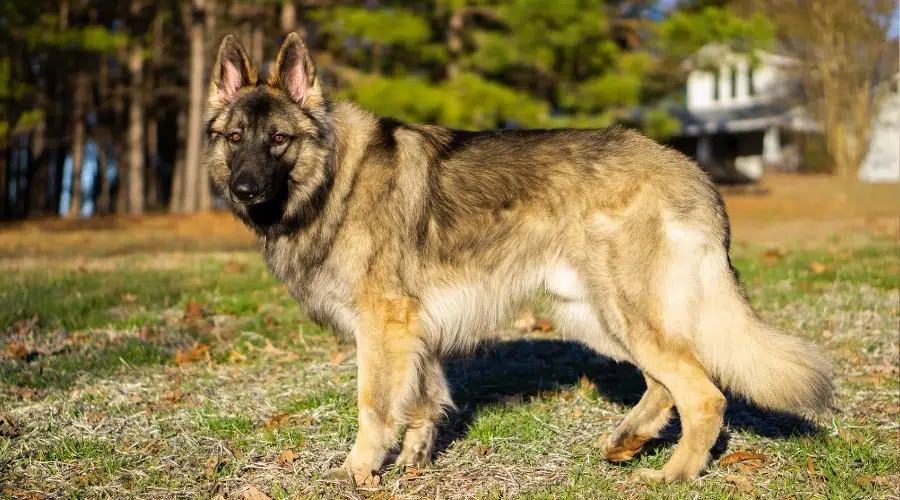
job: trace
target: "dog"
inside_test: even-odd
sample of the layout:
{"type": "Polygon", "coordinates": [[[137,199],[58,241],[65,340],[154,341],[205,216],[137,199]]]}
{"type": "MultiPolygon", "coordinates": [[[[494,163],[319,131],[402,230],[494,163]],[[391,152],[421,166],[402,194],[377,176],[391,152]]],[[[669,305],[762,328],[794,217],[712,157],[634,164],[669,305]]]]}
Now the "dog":
{"type": "Polygon", "coordinates": [[[827,360],[813,344],[765,325],[752,310],[729,258],[729,221],[720,195],[706,174],[686,157],[626,128],[464,131],[405,123],[374,115],[349,102],[330,102],[323,93],[316,68],[299,34],[288,35],[269,76],[262,82],[239,42],[231,34],[222,39],[208,94],[206,166],[213,189],[256,235],[267,266],[314,320],[357,344],[359,433],[340,470],[358,485],[374,485],[401,426],[406,427],[397,464],[422,466],[431,459],[438,418],[453,405],[441,362],[446,355],[468,351],[503,327],[506,321],[539,292],[547,295],[559,330],[603,355],[634,364],[644,374],[647,388],[641,399],[606,441],[601,453],[610,461],[629,460],[664,427],[676,407],[684,430],[673,454],[660,470],[638,469],[638,477],[657,482],[692,480],[705,468],[723,424],[726,389],[764,408],[795,413],[830,409],[834,392],[827,360]]]}

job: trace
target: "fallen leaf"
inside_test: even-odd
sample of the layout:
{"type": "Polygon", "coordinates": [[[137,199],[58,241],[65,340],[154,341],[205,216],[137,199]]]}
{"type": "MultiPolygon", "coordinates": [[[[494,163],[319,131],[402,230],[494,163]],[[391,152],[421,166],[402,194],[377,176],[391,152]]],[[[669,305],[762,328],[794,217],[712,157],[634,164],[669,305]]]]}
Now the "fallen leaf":
{"type": "Polygon", "coordinates": [[[581,375],[578,382],[579,388],[585,390],[589,390],[594,388],[594,383],[585,375],[581,375]]]}
{"type": "Polygon", "coordinates": [[[231,350],[229,354],[229,361],[233,363],[238,363],[243,362],[247,360],[247,357],[239,352],[235,350],[231,350]]]}
{"type": "Polygon", "coordinates": [[[329,355],[330,362],[332,366],[338,366],[342,364],[349,356],[349,352],[337,351],[335,352],[331,352],[329,355]]]}
{"type": "Polygon", "coordinates": [[[6,356],[12,359],[19,360],[23,359],[28,355],[28,350],[25,345],[25,344],[19,341],[14,341],[7,344],[5,348],[5,352],[6,356]]]}
{"type": "Polygon", "coordinates": [[[576,409],[571,412],[571,417],[574,418],[580,418],[584,413],[585,412],[581,409],[576,409]]]}
{"type": "Polygon", "coordinates": [[[12,438],[20,436],[22,432],[15,421],[9,415],[5,414],[0,414],[0,436],[5,437],[12,438]]]}
{"type": "Polygon", "coordinates": [[[519,331],[525,333],[535,330],[536,320],[531,309],[529,308],[523,310],[513,324],[514,328],[519,331]]]}
{"type": "Polygon", "coordinates": [[[103,412],[88,412],[85,416],[88,423],[94,424],[99,422],[106,418],[107,414],[103,412]]]}
{"type": "Polygon", "coordinates": [[[811,456],[807,456],[807,467],[811,480],[816,481],[823,481],[825,480],[824,476],[820,475],[817,471],[811,456]]]}
{"type": "Polygon", "coordinates": [[[546,319],[538,319],[534,325],[536,330],[543,332],[547,332],[553,329],[553,325],[552,322],[546,319]]]}
{"type": "Polygon", "coordinates": [[[139,334],[139,338],[142,340],[150,340],[154,335],[154,328],[149,325],[145,325],[140,328],[139,334]]]}
{"type": "Polygon", "coordinates": [[[207,458],[205,463],[204,476],[208,479],[214,476],[215,473],[220,461],[218,456],[214,455],[207,458]]]}
{"type": "Polygon", "coordinates": [[[131,396],[130,401],[131,403],[135,405],[139,404],[143,402],[143,398],[139,395],[135,394],[131,396]]]}
{"type": "Polygon", "coordinates": [[[35,394],[33,390],[26,388],[15,388],[14,391],[17,394],[23,399],[27,400],[31,400],[34,398],[35,394]]]}
{"type": "Polygon", "coordinates": [[[883,372],[874,372],[865,375],[850,377],[848,381],[856,383],[869,383],[878,385],[884,382],[890,375],[883,372]]]}
{"type": "Polygon", "coordinates": [[[810,262],[809,267],[812,272],[816,274],[820,274],[828,270],[828,266],[818,261],[815,261],[811,263],[810,262]]]}
{"type": "Polygon", "coordinates": [[[754,493],[755,489],[748,479],[743,476],[731,474],[725,474],[725,480],[730,483],[734,485],[739,491],[746,493],[754,493]]]}
{"type": "Polygon", "coordinates": [[[271,500],[271,497],[263,493],[254,486],[253,485],[249,485],[245,487],[245,488],[238,492],[239,498],[242,500],[271,500]]]}
{"type": "Polygon", "coordinates": [[[15,499],[20,500],[43,500],[47,498],[45,494],[41,492],[37,491],[29,491],[17,489],[8,488],[4,488],[2,491],[3,494],[15,499]]]}
{"type": "Polygon", "coordinates": [[[404,479],[410,479],[419,477],[423,475],[424,471],[421,469],[412,465],[407,465],[404,471],[404,479]]]}
{"type": "Polygon", "coordinates": [[[283,413],[285,414],[280,414],[273,417],[267,421],[264,425],[265,429],[272,430],[279,428],[282,424],[285,421],[292,415],[288,413],[283,413]]]}
{"type": "Polygon", "coordinates": [[[176,352],[175,361],[176,365],[182,365],[191,363],[203,359],[210,349],[208,344],[199,343],[187,350],[180,349],[176,352]]]}
{"type": "Polygon", "coordinates": [[[769,267],[773,266],[784,257],[784,253],[781,249],[773,248],[765,251],[762,255],[762,259],[764,264],[769,267]]]}
{"type": "Polygon", "coordinates": [[[186,306],[185,312],[188,317],[198,317],[202,316],[203,312],[203,305],[191,299],[186,306]]]}
{"type": "Polygon", "coordinates": [[[133,294],[129,293],[126,293],[122,295],[122,300],[127,303],[132,303],[136,302],[137,298],[137,296],[133,294]]]}
{"type": "Polygon", "coordinates": [[[856,484],[861,488],[870,488],[875,485],[879,485],[884,486],[891,485],[891,480],[889,477],[881,476],[874,476],[869,475],[865,476],[861,476],[857,479],[856,484]]]}
{"type": "Polygon", "coordinates": [[[39,321],[38,315],[34,315],[31,319],[19,320],[14,323],[13,326],[16,331],[18,335],[23,336],[28,334],[32,332],[36,327],[39,321]]]}
{"type": "Polygon", "coordinates": [[[288,449],[284,449],[281,453],[278,458],[278,463],[283,466],[292,464],[298,456],[292,451],[288,449]]]}
{"type": "Polygon", "coordinates": [[[229,261],[225,267],[225,272],[232,274],[239,274],[244,272],[246,267],[242,264],[238,262],[234,261],[229,261]]]}
{"type": "Polygon", "coordinates": [[[764,455],[750,452],[739,451],[730,454],[722,458],[720,462],[720,466],[727,466],[736,463],[749,460],[756,460],[765,461],[768,457],[764,455]]]}
{"type": "Polygon", "coordinates": [[[183,396],[183,392],[181,388],[177,388],[171,391],[168,391],[162,394],[162,399],[172,402],[177,402],[181,400],[183,396]]]}
{"type": "Polygon", "coordinates": [[[569,390],[566,390],[562,392],[561,391],[560,396],[562,399],[567,401],[573,399],[574,395],[573,391],[569,390]]]}
{"type": "Polygon", "coordinates": [[[148,443],[141,448],[141,451],[146,454],[155,454],[162,448],[163,444],[162,440],[154,439],[148,443]]]}
{"type": "Polygon", "coordinates": [[[486,456],[492,453],[492,449],[490,447],[481,445],[483,446],[480,446],[476,447],[475,452],[477,456],[482,457],[486,456]]]}

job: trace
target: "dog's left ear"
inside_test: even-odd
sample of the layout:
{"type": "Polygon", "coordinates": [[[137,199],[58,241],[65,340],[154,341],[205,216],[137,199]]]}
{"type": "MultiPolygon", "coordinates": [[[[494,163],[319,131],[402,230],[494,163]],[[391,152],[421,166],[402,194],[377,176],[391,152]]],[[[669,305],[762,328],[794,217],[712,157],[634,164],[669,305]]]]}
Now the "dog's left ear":
{"type": "Polygon", "coordinates": [[[275,66],[270,75],[267,83],[271,86],[283,90],[291,100],[303,106],[312,106],[322,103],[322,95],[319,85],[315,66],[303,41],[298,33],[290,33],[285,40],[278,55],[275,66]]]}

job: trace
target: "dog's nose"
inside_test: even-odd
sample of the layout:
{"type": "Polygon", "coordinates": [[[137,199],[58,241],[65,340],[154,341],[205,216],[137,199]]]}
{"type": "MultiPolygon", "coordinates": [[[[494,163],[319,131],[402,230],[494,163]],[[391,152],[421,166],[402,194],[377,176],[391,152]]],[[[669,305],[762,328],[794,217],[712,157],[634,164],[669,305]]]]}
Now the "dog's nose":
{"type": "Polygon", "coordinates": [[[259,195],[259,185],[251,179],[237,179],[236,182],[232,183],[231,190],[234,195],[239,201],[246,202],[251,201],[259,195]]]}

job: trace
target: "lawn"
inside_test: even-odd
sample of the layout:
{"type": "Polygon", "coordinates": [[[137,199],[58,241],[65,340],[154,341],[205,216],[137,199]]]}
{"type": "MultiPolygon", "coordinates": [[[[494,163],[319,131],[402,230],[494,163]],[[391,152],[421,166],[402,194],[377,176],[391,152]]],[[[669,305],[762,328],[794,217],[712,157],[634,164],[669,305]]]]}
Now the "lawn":
{"type": "MultiPolygon", "coordinates": [[[[459,410],[443,420],[435,462],[424,470],[385,470],[379,488],[364,490],[321,478],[324,471],[341,463],[355,435],[355,350],[312,323],[266,270],[257,254],[231,239],[227,249],[170,247],[171,233],[163,244],[145,239],[134,245],[97,245],[102,239],[24,256],[23,247],[4,246],[6,258],[0,261],[0,423],[0,496],[19,498],[266,498],[740,498],[898,498],[900,299],[900,259],[896,238],[870,237],[864,243],[764,246],[739,242],[732,253],[752,301],[766,321],[823,344],[836,364],[839,412],[805,419],[767,413],[733,400],[709,470],[696,484],[651,486],[629,480],[629,473],[637,467],[661,467],[680,433],[677,421],[635,461],[618,465],[603,462],[597,447],[639,397],[644,385],[638,373],[560,339],[547,321],[529,333],[510,329],[497,344],[484,347],[475,358],[445,363],[459,410]]],[[[23,230],[25,244],[35,235],[23,230]]]]}

